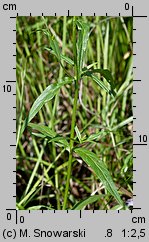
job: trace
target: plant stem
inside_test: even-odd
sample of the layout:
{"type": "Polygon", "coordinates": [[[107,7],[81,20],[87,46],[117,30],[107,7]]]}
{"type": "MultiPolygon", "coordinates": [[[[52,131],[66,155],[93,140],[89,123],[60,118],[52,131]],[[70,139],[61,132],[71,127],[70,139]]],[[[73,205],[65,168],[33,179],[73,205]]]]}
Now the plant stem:
{"type": "Polygon", "coordinates": [[[75,91],[73,107],[72,118],[71,124],[70,141],[70,150],[68,162],[67,176],[66,183],[64,198],[63,210],[65,210],[66,209],[68,197],[69,187],[70,180],[72,167],[73,152],[74,142],[74,132],[76,121],[77,103],[78,99],[79,87],[78,83],[79,79],[79,72],[77,66],[77,57],[76,40],[76,17],[73,17],[73,49],[74,55],[75,73],[75,91]]]}

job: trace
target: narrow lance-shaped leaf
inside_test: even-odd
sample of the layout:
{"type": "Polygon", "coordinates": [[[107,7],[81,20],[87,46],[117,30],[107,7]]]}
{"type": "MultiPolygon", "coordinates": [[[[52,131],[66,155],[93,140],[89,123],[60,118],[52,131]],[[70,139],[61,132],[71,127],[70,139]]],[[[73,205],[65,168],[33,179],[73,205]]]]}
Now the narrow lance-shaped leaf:
{"type": "Polygon", "coordinates": [[[92,78],[93,82],[94,81],[103,89],[110,94],[112,94],[112,92],[110,88],[103,83],[103,81],[102,81],[96,76],[91,73],[87,73],[84,75],[89,76],[92,78]]]}
{"type": "Polygon", "coordinates": [[[86,72],[91,73],[100,73],[102,77],[103,76],[107,81],[108,82],[110,83],[108,84],[112,84],[114,88],[114,85],[115,87],[113,77],[111,73],[108,69],[90,69],[92,70],[84,69],[86,70],[82,73],[82,77],[86,72]]]}
{"type": "Polygon", "coordinates": [[[28,124],[35,116],[43,106],[46,102],[50,101],[56,94],[59,89],[64,85],[73,82],[69,80],[65,80],[67,81],[63,81],[56,83],[50,84],[41,94],[35,101],[32,106],[29,113],[28,117],[26,118],[24,122],[21,130],[21,134],[23,133],[25,129],[28,124]]]}
{"type": "Polygon", "coordinates": [[[55,132],[52,130],[47,126],[39,124],[29,123],[28,126],[32,128],[34,130],[36,130],[41,133],[46,137],[48,137],[52,138],[56,136],[56,132],[55,132]]]}
{"type": "Polygon", "coordinates": [[[111,132],[108,130],[101,130],[101,131],[97,133],[93,133],[85,140],[87,141],[91,141],[99,139],[99,137],[103,137],[109,133],[107,132],[111,132]]]}
{"type": "Polygon", "coordinates": [[[81,144],[82,137],[81,139],[81,134],[76,124],[75,129],[75,131],[78,139],[81,144]]]}
{"type": "Polygon", "coordinates": [[[116,188],[113,181],[111,176],[104,163],[101,161],[99,159],[94,153],[84,148],[77,148],[74,150],[87,164],[87,165],[91,167],[94,172],[101,181],[109,193],[116,199],[119,204],[123,205],[123,201],[122,201],[116,188]]]}
{"type": "Polygon", "coordinates": [[[40,31],[42,32],[48,37],[49,43],[50,48],[53,50],[53,53],[57,58],[59,62],[61,58],[61,50],[56,39],[54,35],[51,34],[50,30],[49,30],[47,25],[46,24],[47,28],[48,29],[40,29],[36,31],[40,31]]]}
{"type": "Polygon", "coordinates": [[[58,145],[66,148],[69,147],[69,144],[66,138],[61,136],[57,136],[49,140],[49,143],[52,142],[58,143],[58,145]]]}
{"type": "Polygon", "coordinates": [[[82,22],[78,20],[77,19],[78,33],[77,50],[77,64],[79,68],[79,72],[81,75],[83,64],[83,63],[86,51],[89,35],[89,31],[90,27],[89,24],[82,22]]]}
{"type": "MultiPolygon", "coordinates": [[[[68,57],[62,54],[60,54],[61,59],[64,60],[64,61],[72,66],[74,66],[74,61],[68,57]]],[[[43,48],[48,51],[52,54],[56,56],[55,52],[51,49],[47,47],[43,48]]]]}
{"type": "Polygon", "coordinates": [[[50,42],[50,46],[54,52],[58,60],[60,61],[61,57],[61,51],[59,47],[58,43],[54,35],[52,35],[51,31],[50,31],[45,18],[43,17],[44,22],[46,27],[47,28],[42,31],[48,36],[50,42]]]}
{"type": "Polygon", "coordinates": [[[48,138],[49,142],[54,142],[58,143],[59,146],[65,147],[69,147],[69,144],[66,138],[62,136],[59,135],[48,127],[44,125],[38,124],[30,123],[29,122],[28,127],[32,128],[32,129],[37,131],[41,133],[39,134],[43,134],[41,135],[36,134],[38,133],[31,133],[34,134],[42,138],[42,137],[44,138],[48,138]]]}
{"type": "Polygon", "coordinates": [[[112,76],[109,70],[107,69],[93,69],[91,70],[85,70],[82,74],[82,76],[90,76],[99,86],[110,94],[116,95],[115,90],[114,92],[115,86],[114,81],[112,76]],[[96,75],[95,77],[94,73],[100,73],[106,80],[110,85],[110,88],[104,84],[102,80],[100,80],[96,75]]]}

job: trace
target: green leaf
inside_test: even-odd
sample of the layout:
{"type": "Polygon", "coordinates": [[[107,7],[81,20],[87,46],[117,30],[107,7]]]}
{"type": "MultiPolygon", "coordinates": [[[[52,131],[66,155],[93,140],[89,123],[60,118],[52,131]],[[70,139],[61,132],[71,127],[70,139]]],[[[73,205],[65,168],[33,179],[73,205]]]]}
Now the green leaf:
{"type": "Polygon", "coordinates": [[[111,89],[102,82],[104,81],[102,81],[96,76],[92,74],[90,75],[93,80],[103,89],[108,93],[111,95],[113,93],[111,89]]]}
{"type": "MultiPolygon", "coordinates": [[[[74,61],[68,57],[62,54],[60,54],[61,59],[65,61],[67,63],[73,66],[74,66],[74,61]]],[[[44,49],[49,51],[51,54],[56,55],[54,51],[51,49],[47,47],[44,48],[44,49]]]]}
{"type": "Polygon", "coordinates": [[[51,47],[55,53],[56,56],[59,61],[60,61],[61,57],[61,53],[57,40],[56,41],[55,36],[53,36],[50,34],[49,33],[50,45],[51,47]]]}
{"type": "Polygon", "coordinates": [[[108,69],[95,69],[94,68],[93,73],[100,73],[102,77],[104,77],[111,86],[111,88],[112,90],[110,91],[114,93],[115,96],[116,94],[114,90],[116,86],[115,87],[115,83],[113,77],[111,73],[108,69]]]}
{"type": "Polygon", "coordinates": [[[75,126],[75,131],[78,139],[81,144],[81,142],[82,140],[80,131],[79,130],[77,126],[75,126]]]}
{"type": "Polygon", "coordinates": [[[89,35],[90,25],[81,21],[77,20],[78,33],[77,50],[77,64],[79,69],[79,73],[81,74],[83,66],[83,63],[86,52],[87,45],[89,37],[89,35]]]}
{"type": "Polygon", "coordinates": [[[114,81],[113,78],[112,74],[111,73],[108,69],[94,69],[88,70],[89,69],[85,70],[82,74],[82,77],[86,72],[93,73],[100,73],[101,75],[102,76],[110,83],[114,81]]]}
{"type": "Polygon", "coordinates": [[[57,93],[60,88],[66,84],[67,84],[72,82],[72,80],[65,80],[67,81],[63,81],[52,84],[49,85],[35,101],[32,106],[29,113],[28,117],[26,118],[24,122],[21,130],[21,134],[23,133],[25,129],[28,124],[35,116],[43,106],[46,102],[50,101],[57,93]]]}
{"type": "Polygon", "coordinates": [[[115,88],[115,86],[113,78],[109,70],[105,69],[94,69],[90,70],[85,70],[82,74],[82,76],[90,76],[99,86],[110,94],[113,94],[115,96],[116,94],[114,90],[115,88]],[[107,81],[109,83],[111,88],[110,88],[103,83],[103,81],[102,81],[95,75],[92,73],[100,73],[107,81]]]}
{"type": "Polygon", "coordinates": [[[117,201],[120,205],[123,205],[123,201],[122,201],[116,188],[113,181],[111,176],[105,165],[102,161],[100,161],[96,154],[84,148],[77,148],[74,150],[87,164],[87,165],[91,167],[97,176],[103,184],[107,190],[117,201]]]}
{"type": "Polygon", "coordinates": [[[41,138],[48,138],[49,141],[47,142],[54,142],[58,144],[58,146],[68,148],[69,146],[69,144],[66,138],[59,135],[48,127],[40,124],[36,124],[30,123],[29,122],[28,127],[30,127],[34,130],[36,130],[42,134],[35,133],[31,133],[41,138]]]}
{"type": "Polygon", "coordinates": [[[46,136],[42,134],[38,133],[32,132],[32,136],[33,134],[35,136],[43,139],[47,137],[46,136]]]}
{"type": "Polygon", "coordinates": [[[41,133],[46,137],[48,137],[52,138],[56,136],[56,132],[53,131],[47,126],[39,124],[29,123],[28,126],[35,130],[39,131],[41,133]]]}
{"type": "Polygon", "coordinates": [[[90,141],[88,142],[95,140],[100,138],[98,137],[104,137],[102,136],[107,135],[108,132],[111,132],[107,130],[101,130],[100,132],[91,134],[86,140],[86,141],[90,141]]]}
{"type": "Polygon", "coordinates": [[[93,203],[99,200],[100,198],[101,200],[102,195],[94,195],[84,200],[79,202],[75,205],[73,206],[72,210],[80,210],[85,208],[83,207],[85,207],[89,204],[93,203]]]}
{"type": "Polygon", "coordinates": [[[67,63],[73,66],[74,66],[74,61],[68,57],[64,55],[61,54],[61,59],[65,61],[67,63]]]}
{"type": "Polygon", "coordinates": [[[58,43],[54,35],[53,36],[49,29],[47,25],[46,20],[44,19],[46,27],[48,28],[46,29],[42,29],[38,30],[41,31],[46,35],[48,36],[48,40],[50,41],[50,46],[52,49],[55,55],[60,62],[61,56],[61,51],[59,47],[58,43]]]}
{"type": "Polygon", "coordinates": [[[69,144],[65,137],[59,136],[57,136],[49,140],[49,142],[55,142],[59,144],[57,145],[67,148],[69,147],[69,144]]]}

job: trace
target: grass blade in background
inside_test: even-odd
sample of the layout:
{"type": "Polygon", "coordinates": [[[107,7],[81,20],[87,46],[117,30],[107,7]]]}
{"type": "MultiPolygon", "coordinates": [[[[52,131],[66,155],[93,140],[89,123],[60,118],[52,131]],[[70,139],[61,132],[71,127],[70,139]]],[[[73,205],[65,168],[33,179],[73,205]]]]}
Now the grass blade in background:
{"type": "Polygon", "coordinates": [[[118,129],[130,123],[131,122],[133,122],[133,117],[132,116],[127,119],[123,121],[117,125],[112,128],[111,131],[117,130],[118,129]]]}
{"type": "Polygon", "coordinates": [[[120,205],[123,205],[123,201],[122,201],[118,192],[115,186],[111,176],[104,163],[101,161],[99,159],[94,153],[84,148],[76,148],[75,151],[87,164],[87,165],[91,167],[97,176],[98,178],[103,184],[107,190],[117,201],[120,205]]]}
{"type": "Polygon", "coordinates": [[[101,199],[101,197],[104,197],[101,195],[94,195],[82,201],[77,203],[72,209],[73,210],[80,210],[84,209],[87,205],[95,202],[101,199]]]}

